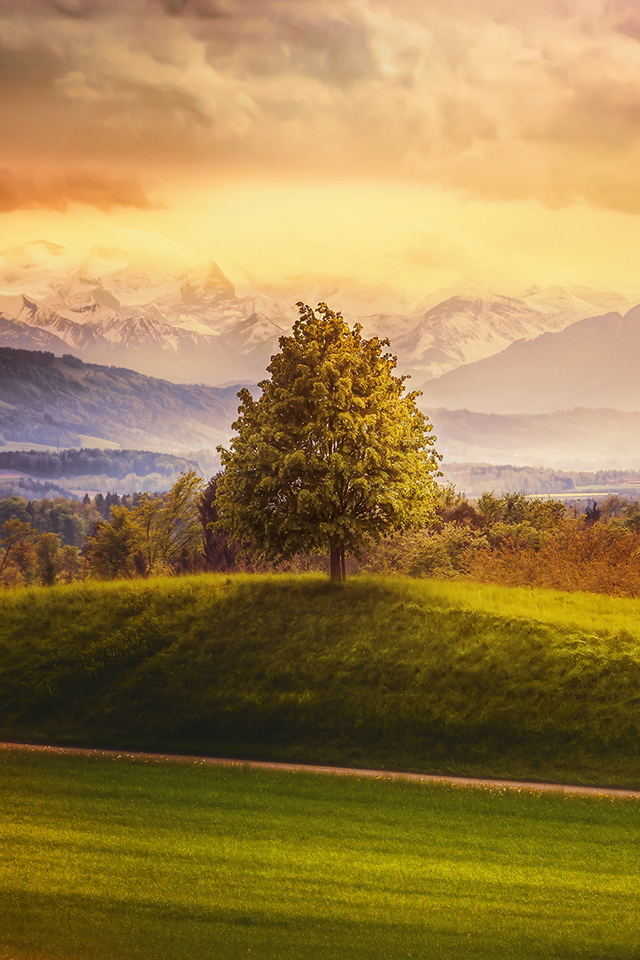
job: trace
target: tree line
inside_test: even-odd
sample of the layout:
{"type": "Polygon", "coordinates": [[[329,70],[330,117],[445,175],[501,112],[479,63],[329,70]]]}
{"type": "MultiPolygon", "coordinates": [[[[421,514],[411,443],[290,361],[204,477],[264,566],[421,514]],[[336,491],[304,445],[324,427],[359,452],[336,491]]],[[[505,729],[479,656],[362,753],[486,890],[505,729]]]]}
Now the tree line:
{"type": "Polygon", "coordinates": [[[0,469],[16,470],[34,477],[51,479],[101,475],[121,479],[130,474],[146,475],[152,473],[158,473],[166,476],[175,475],[181,470],[195,468],[197,463],[169,454],[136,450],[88,448],[54,451],[0,451],[0,469]]]}
{"type": "Polygon", "coordinates": [[[46,585],[89,577],[108,579],[165,572],[183,572],[206,568],[203,547],[207,534],[203,527],[203,495],[207,484],[191,470],[183,473],[168,493],[139,493],[131,495],[97,494],[92,500],[87,494],[82,502],[60,499],[28,502],[16,496],[0,501],[0,583],[11,585],[39,583],[46,585]]]}
{"type": "MultiPolygon", "coordinates": [[[[367,539],[360,555],[347,558],[348,572],[471,580],[519,586],[539,586],[640,597],[640,503],[615,495],[590,504],[580,515],[554,499],[531,499],[521,492],[497,496],[489,492],[471,501],[450,486],[438,488],[434,501],[434,520],[417,528],[394,532],[378,540],[367,539]]],[[[329,557],[306,550],[287,560],[268,561],[256,554],[248,540],[243,543],[221,528],[215,498],[220,474],[206,483],[192,473],[185,473],[168,493],[99,497],[84,503],[59,500],[27,503],[16,498],[0,502],[0,585],[50,584],[88,578],[103,580],[201,572],[329,571],[329,557]],[[81,524],[91,524],[78,542],[65,542],[71,535],[77,541],[81,524]]]]}

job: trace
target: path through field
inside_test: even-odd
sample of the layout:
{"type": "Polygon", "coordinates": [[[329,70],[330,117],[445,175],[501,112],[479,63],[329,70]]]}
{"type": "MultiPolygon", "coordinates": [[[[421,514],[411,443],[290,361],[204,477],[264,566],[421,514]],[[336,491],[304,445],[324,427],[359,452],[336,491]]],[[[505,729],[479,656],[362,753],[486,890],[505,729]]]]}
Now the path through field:
{"type": "Polygon", "coordinates": [[[499,790],[566,793],[640,799],[640,791],[631,789],[544,782],[468,777],[386,770],[253,760],[174,754],[150,753],[137,751],[117,750],[5,742],[0,742],[0,750],[18,750],[54,754],[125,758],[159,762],[168,762],[203,765],[236,766],[277,771],[314,773],[382,779],[404,779],[429,783],[439,783],[499,790]]]}

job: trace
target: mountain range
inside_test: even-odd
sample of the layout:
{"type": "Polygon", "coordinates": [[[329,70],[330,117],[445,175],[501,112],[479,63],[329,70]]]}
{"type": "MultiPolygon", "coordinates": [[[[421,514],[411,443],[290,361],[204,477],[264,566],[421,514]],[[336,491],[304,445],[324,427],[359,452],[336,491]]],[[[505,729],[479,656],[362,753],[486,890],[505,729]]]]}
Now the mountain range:
{"type": "Polygon", "coordinates": [[[167,261],[142,262],[117,249],[96,248],[78,263],[60,246],[40,240],[0,253],[0,346],[65,353],[70,352],[88,362],[127,366],[147,375],[185,383],[256,382],[263,377],[271,355],[277,351],[279,337],[290,332],[297,315],[296,301],[325,302],[362,324],[365,334],[389,337],[401,373],[411,375],[418,383],[436,378],[456,368],[495,355],[517,341],[562,330],[570,324],[600,311],[627,311],[630,305],[622,295],[583,288],[531,287],[519,296],[506,296],[467,284],[436,291],[414,305],[385,289],[365,287],[352,279],[302,276],[240,295],[215,262],[188,267],[167,261]]]}
{"type": "Polygon", "coordinates": [[[229,439],[240,384],[255,384],[262,376],[281,335],[289,333],[297,316],[296,300],[322,301],[362,324],[365,334],[388,337],[401,374],[410,374],[425,393],[420,402],[434,423],[439,448],[447,460],[605,469],[640,467],[640,381],[636,369],[640,346],[640,310],[621,295],[583,288],[531,287],[517,296],[499,295],[469,282],[436,291],[414,304],[384,288],[365,287],[350,279],[305,275],[240,294],[215,262],[190,268],[169,262],[142,263],[117,250],[96,248],[79,264],[63,248],[41,241],[0,254],[0,446],[30,445],[144,448],[187,456],[198,449],[215,470],[214,446],[229,439]]]}
{"type": "MultiPolygon", "coordinates": [[[[47,353],[0,348],[0,449],[50,447],[151,449],[195,458],[209,474],[217,469],[215,445],[228,442],[238,406],[237,386],[218,388],[201,385],[177,385],[125,369],[88,364],[69,355],[59,358],[47,353]]],[[[569,411],[534,415],[494,415],[460,410],[428,409],[437,437],[437,448],[448,461],[470,461],[604,469],[640,466],[640,414],[582,408],[569,411]]]]}

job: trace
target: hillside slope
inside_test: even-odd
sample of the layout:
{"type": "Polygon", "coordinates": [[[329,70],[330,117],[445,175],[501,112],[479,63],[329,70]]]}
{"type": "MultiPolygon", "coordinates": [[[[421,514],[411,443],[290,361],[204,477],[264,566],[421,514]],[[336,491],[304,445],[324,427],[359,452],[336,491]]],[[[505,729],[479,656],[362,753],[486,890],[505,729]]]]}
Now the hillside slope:
{"type": "Polygon", "coordinates": [[[486,413],[543,413],[577,407],[605,407],[628,411],[640,411],[640,380],[637,369],[637,359],[640,354],[640,307],[635,307],[623,316],[616,312],[580,320],[560,332],[543,334],[530,341],[520,340],[494,356],[457,369],[423,385],[424,403],[432,407],[463,408],[486,413]]]}
{"type": "Polygon", "coordinates": [[[640,784],[640,676],[639,601],[459,583],[357,578],[336,589],[323,577],[219,575],[25,589],[0,596],[0,737],[7,739],[170,747],[180,745],[238,755],[445,771],[452,770],[601,783],[640,784]]]}
{"type": "Polygon", "coordinates": [[[148,377],[127,369],[88,364],[70,356],[57,357],[49,353],[0,348],[0,434],[7,440],[80,447],[99,447],[101,439],[124,447],[171,452],[186,452],[199,447],[214,448],[216,444],[227,440],[238,405],[237,387],[217,388],[201,385],[181,385],[148,377]]]}
{"type": "Polygon", "coordinates": [[[430,408],[422,404],[434,426],[438,450],[448,462],[472,461],[499,464],[514,464],[566,468],[573,466],[586,470],[640,468],[640,412],[624,412],[616,409],[583,407],[536,414],[507,414],[485,413],[464,409],[430,408]]]}

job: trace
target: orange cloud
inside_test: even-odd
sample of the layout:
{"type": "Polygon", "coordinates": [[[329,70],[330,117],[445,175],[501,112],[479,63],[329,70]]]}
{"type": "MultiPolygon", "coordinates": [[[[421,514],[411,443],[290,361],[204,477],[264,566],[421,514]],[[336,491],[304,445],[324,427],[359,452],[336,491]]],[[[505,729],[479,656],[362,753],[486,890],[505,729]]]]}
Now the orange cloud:
{"type": "Polygon", "coordinates": [[[44,208],[63,210],[72,202],[85,204],[107,211],[117,206],[124,206],[148,209],[153,206],[138,182],[132,179],[118,179],[94,172],[75,172],[47,179],[31,177],[6,168],[0,168],[0,212],[9,212],[21,209],[44,208]]]}

